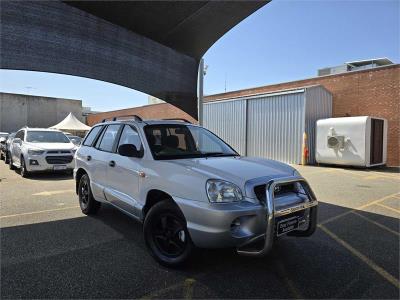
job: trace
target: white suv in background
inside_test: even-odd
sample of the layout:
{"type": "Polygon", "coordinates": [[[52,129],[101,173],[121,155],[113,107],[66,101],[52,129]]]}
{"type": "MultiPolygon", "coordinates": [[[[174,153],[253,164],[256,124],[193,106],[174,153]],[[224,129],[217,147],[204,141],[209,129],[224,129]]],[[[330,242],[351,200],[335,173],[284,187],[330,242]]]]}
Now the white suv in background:
{"type": "Polygon", "coordinates": [[[27,177],[31,172],[42,171],[53,171],[64,170],[72,173],[74,166],[73,158],[77,148],[68,138],[65,134],[60,131],[51,129],[33,128],[26,127],[19,130],[15,135],[10,146],[10,160],[9,165],[10,169],[19,168],[22,177],[27,177]]]}

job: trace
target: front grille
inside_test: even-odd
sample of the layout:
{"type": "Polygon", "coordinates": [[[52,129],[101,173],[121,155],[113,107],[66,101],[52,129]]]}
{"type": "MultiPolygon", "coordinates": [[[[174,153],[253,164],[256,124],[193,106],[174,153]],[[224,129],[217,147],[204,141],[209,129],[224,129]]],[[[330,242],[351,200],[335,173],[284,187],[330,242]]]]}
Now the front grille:
{"type": "MultiPolygon", "coordinates": [[[[291,182],[290,183],[286,183],[280,184],[275,186],[274,195],[274,197],[278,197],[284,195],[288,193],[297,193],[296,184],[297,183],[291,182]]],[[[254,188],[254,192],[258,200],[262,201],[260,202],[265,202],[266,200],[266,186],[264,183],[263,185],[255,186],[254,188]]]]}
{"type": "Polygon", "coordinates": [[[72,162],[73,158],[73,156],[69,155],[71,156],[46,156],[46,159],[47,163],[52,164],[66,164],[72,162]]]}
{"type": "Polygon", "coordinates": [[[67,154],[72,153],[68,150],[51,150],[46,152],[49,154],[67,154]]]}

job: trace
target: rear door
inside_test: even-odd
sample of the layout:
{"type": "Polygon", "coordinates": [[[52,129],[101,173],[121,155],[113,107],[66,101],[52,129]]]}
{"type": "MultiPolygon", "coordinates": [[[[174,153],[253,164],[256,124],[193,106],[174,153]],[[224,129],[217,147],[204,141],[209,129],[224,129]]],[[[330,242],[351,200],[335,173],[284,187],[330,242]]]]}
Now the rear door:
{"type": "Polygon", "coordinates": [[[138,150],[143,154],[143,149],[141,140],[137,130],[133,125],[124,125],[121,134],[118,145],[115,150],[115,152],[110,155],[110,162],[107,171],[107,185],[105,192],[108,201],[125,211],[135,216],[140,217],[141,209],[139,199],[139,186],[140,180],[139,173],[141,170],[142,159],[135,157],[127,157],[119,155],[117,152],[118,146],[125,144],[134,144],[138,150]]]}
{"type": "Polygon", "coordinates": [[[119,130],[121,126],[120,124],[113,124],[107,126],[102,132],[96,143],[94,148],[91,152],[91,186],[93,195],[97,199],[102,199],[107,200],[104,195],[104,190],[107,184],[107,170],[111,155],[115,148],[116,139],[118,135],[119,130]]]}

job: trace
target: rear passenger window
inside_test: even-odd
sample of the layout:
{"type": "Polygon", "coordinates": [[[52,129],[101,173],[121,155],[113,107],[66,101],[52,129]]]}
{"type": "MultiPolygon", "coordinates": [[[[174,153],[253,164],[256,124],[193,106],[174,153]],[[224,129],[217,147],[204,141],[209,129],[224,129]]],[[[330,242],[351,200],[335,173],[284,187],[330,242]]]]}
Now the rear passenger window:
{"type": "Polygon", "coordinates": [[[97,149],[108,152],[112,152],[114,143],[120,127],[120,125],[109,125],[102,136],[101,141],[97,149]]]}
{"type": "Polygon", "coordinates": [[[131,144],[135,145],[137,150],[139,151],[141,148],[142,144],[139,136],[137,130],[128,125],[125,125],[121,135],[120,141],[119,142],[119,146],[125,144],[131,144]]]}
{"type": "Polygon", "coordinates": [[[102,127],[103,126],[96,126],[98,127],[94,127],[88,134],[83,144],[85,146],[92,146],[93,143],[95,139],[102,127]]]}

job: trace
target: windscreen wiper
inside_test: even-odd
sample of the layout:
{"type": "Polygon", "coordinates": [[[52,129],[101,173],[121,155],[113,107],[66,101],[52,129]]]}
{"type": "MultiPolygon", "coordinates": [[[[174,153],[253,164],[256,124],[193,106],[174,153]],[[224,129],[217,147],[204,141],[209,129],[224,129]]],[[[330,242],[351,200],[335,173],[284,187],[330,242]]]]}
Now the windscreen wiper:
{"type": "Polygon", "coordinates": [[[202,154],[206,157],[214,157],[231,156],[238,156],[237,154],[233,154],[232,152],[232,154],[220,152],[206,152],[208,153],[204,153],[202,154]]]}

